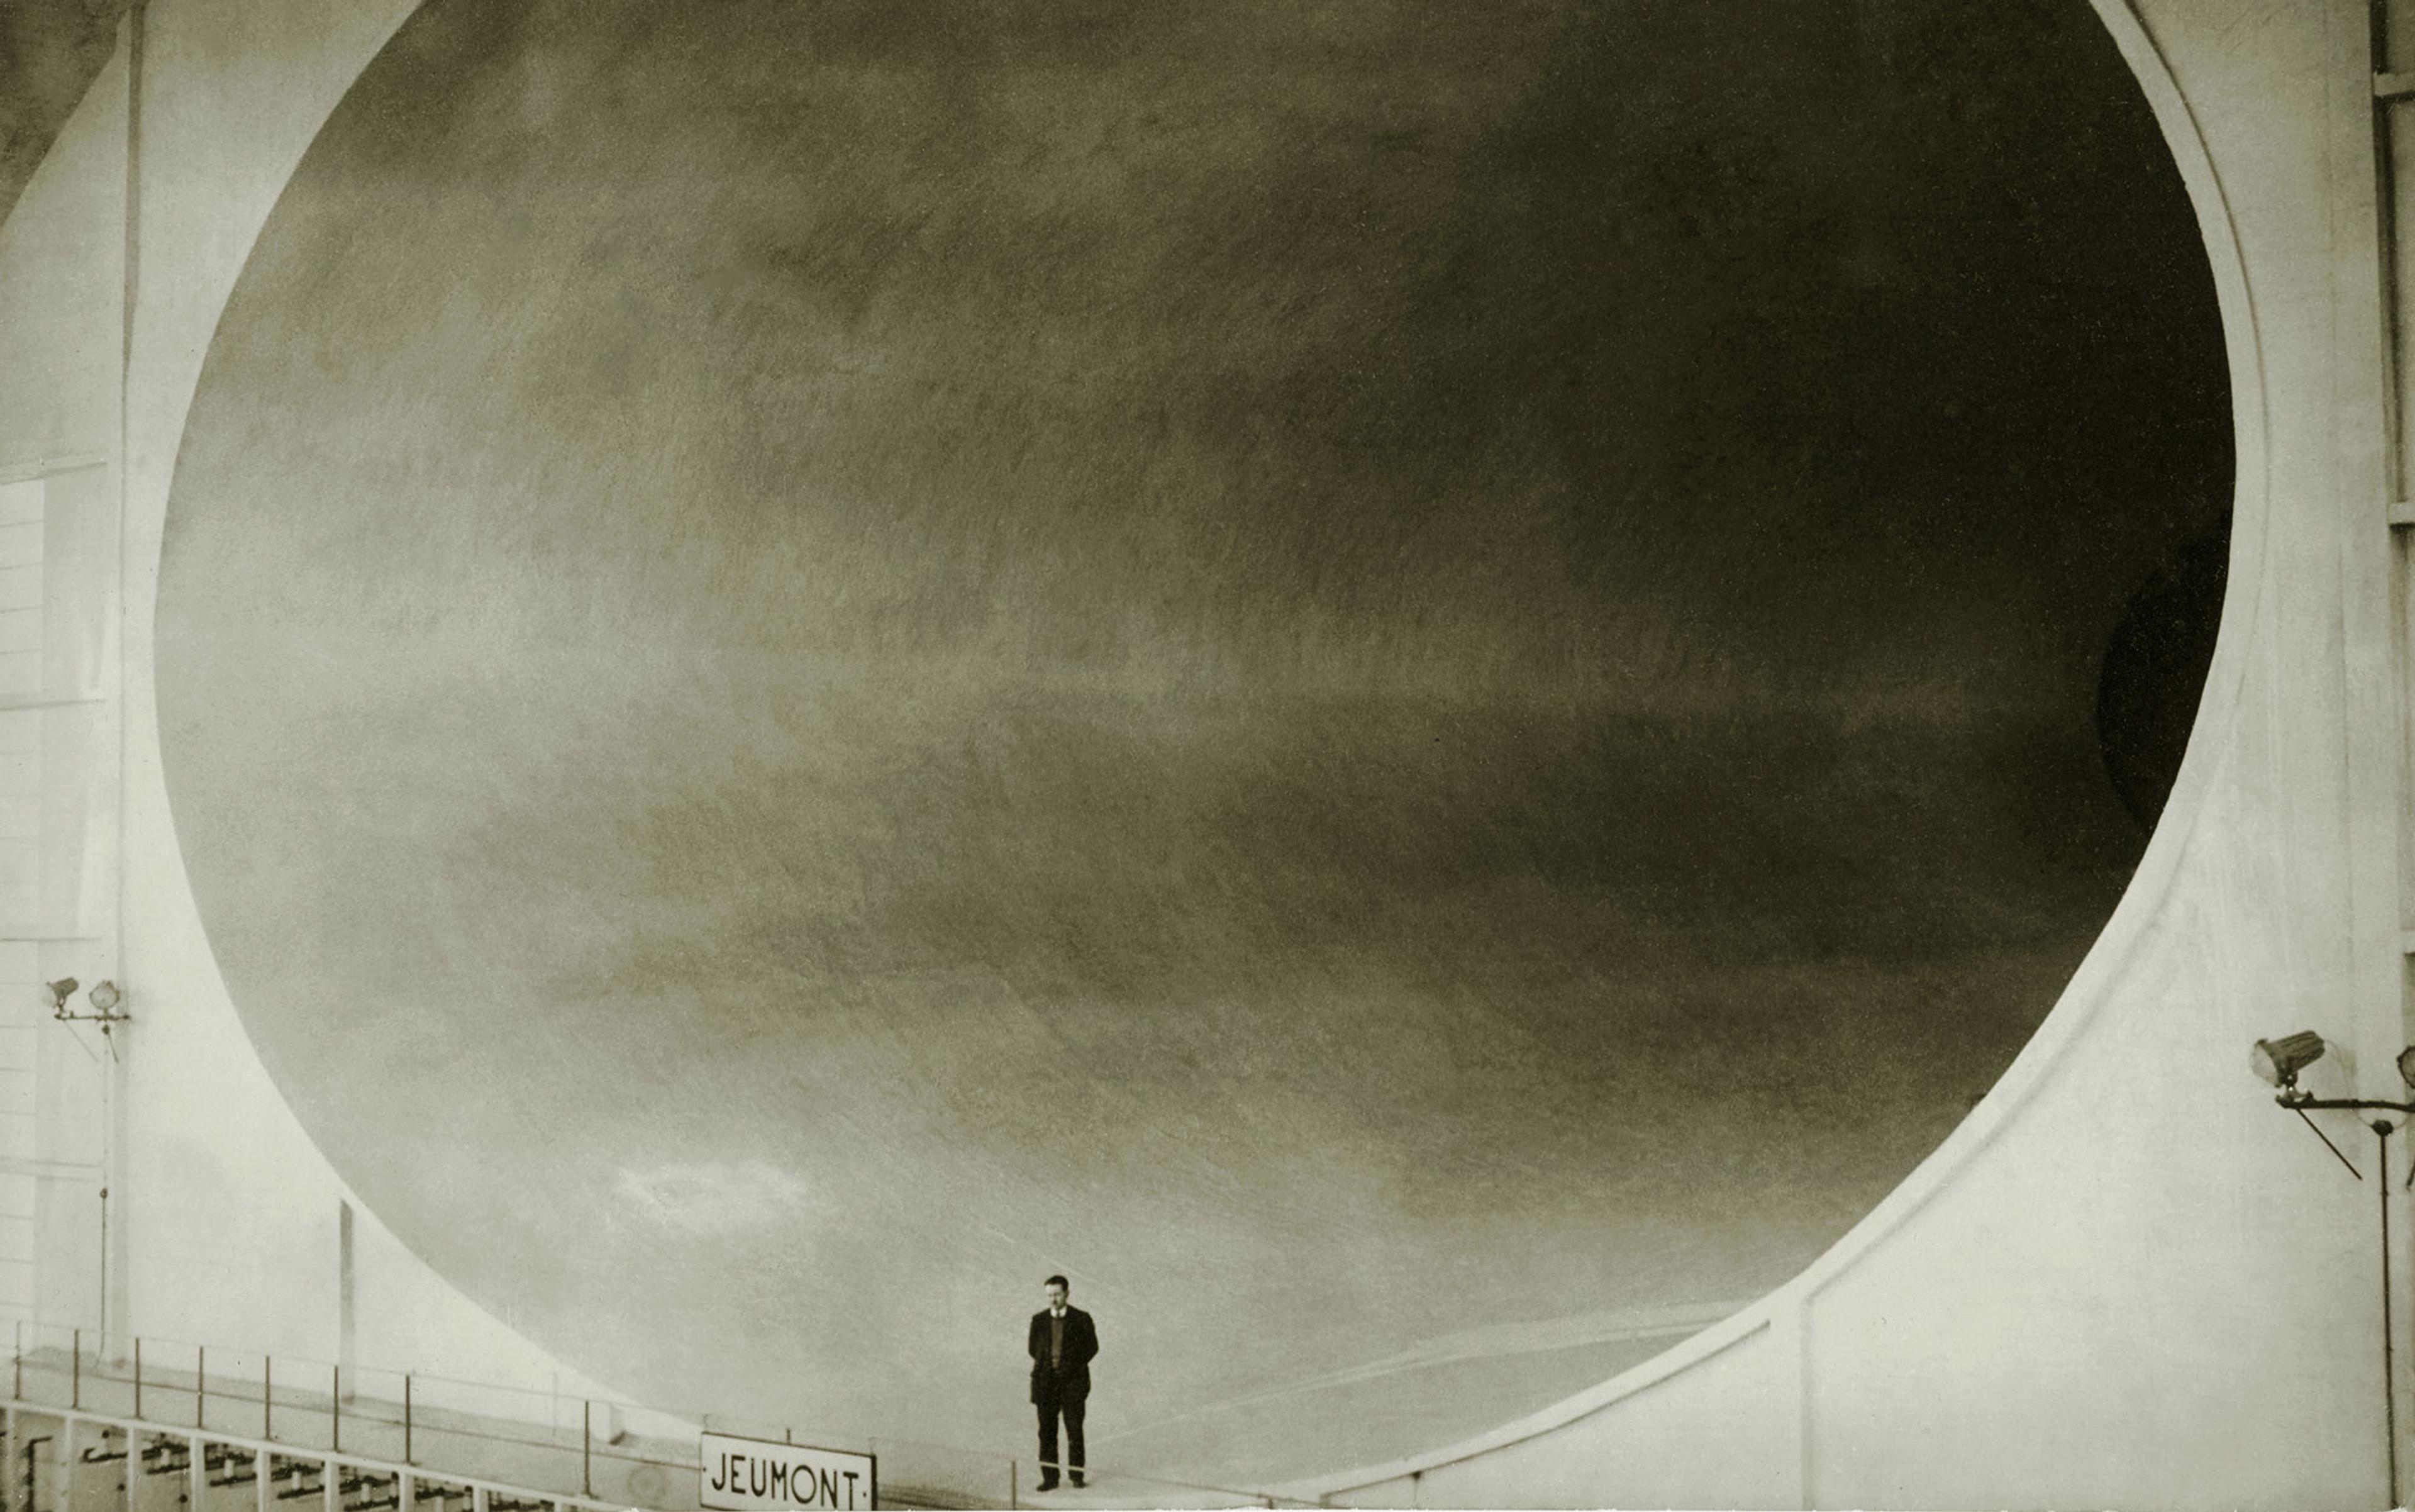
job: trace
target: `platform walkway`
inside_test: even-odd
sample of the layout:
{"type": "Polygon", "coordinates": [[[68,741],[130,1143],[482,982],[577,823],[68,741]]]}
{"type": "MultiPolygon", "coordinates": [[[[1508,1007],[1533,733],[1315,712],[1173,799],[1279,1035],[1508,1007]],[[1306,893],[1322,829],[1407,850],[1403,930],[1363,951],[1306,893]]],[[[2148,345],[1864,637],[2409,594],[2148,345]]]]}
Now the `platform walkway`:
{"type": "Polygon", "coordinates": [[[1189,1484],[1097,1467],[1087,1488],[1038,1491],[1033,1465],[1003,1456],[901,1439],[808,1439],[786,1430],[708,1416],[698,1423],[622,1404],[424,1375],[371,1370],[148,1340],[105,1356],[79,1334],[60,1329],[61,1340],[22,1340],[11,1357],[6,1480],[0,1483],[0,1512],[146,1512],[154,1483],[179,1488],[157,1512],[275,1512],[282,1503],[322,1501],[325,1512],[578,1512],[580,1508],[701,1512],[698,1429],[874,1455],[878,1465],[878,1507],[1208,1508],[1298,1505],[1262,1492],[1189,1484]]]}

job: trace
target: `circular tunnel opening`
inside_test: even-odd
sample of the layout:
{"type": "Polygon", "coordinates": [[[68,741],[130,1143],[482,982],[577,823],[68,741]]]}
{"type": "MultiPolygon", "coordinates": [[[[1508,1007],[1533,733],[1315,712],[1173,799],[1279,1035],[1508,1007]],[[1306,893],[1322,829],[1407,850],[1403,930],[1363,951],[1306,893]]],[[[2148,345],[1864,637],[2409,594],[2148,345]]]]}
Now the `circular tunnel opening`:
{"type": "Polygon", "coordinates": [[[2112,44],[2078,0],[2020,5],[1154,5],[431,0],[360,77],[295,172],[225,312],[191,410],[168,519],[157,648],[166,773],[193,887],[230,990],[278,1084],[344,1176],[438,1271],[568,1359],[645,1401],[849,1431],[1021,1448],[1019,1325],[1056,1270],[1101,1320],[1093,1458],[1159,1473],[1259,1481],[1385,1457],[1496,1424],[1612,1373],[1798,1271],[1933,1149],[2030,1037],[2113,906],[2168,786],[2203,674],[2231,484],[2227,380],[2212,281],[2181,182],[2112,44]]]}

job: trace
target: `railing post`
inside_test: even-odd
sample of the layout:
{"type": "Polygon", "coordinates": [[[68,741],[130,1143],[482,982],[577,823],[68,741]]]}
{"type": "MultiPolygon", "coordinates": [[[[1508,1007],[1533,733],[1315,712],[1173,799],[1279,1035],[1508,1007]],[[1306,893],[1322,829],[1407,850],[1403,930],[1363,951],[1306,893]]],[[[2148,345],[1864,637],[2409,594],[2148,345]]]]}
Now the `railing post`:
{"type": "Polygon", "coordinates": [[[188,1452],[187,1512],[200,1512],[207,1505],[208,1477],[205,1442],[197,1432],[187,1441],[188,1452]]]}
{"type": "Polygon", "coordinates": [[[1010,1512],[1014,1512],[1019,1506],[1019,1460],[1010,1460],[1010,1492],[1009,1501],[1010,1512]]]}
{"type": "Polygon", "coordinates": [[[137,1335],[133,1340],[133,1417],[139,1419],[142,1417],[142,1339],[137,1335]]]}
{"type": "Polygon", "coordinates": [[[22,1383],[23,1345],[23,1323],[21,1319],[15,1333],[12,1359],[12,1400],[22,1400],[23,1397],[22,1383]]]}
{"type": "Polygon", "coordinates": [[[55,1435],[44,1435],[26,1440],[22,1451],[23,1465],[23,1505],[30,1511],[37,1503],[38,1445],[47,1442],[52,1443],[52,1452],[55,1459],[55,1435]]]}
{"type": "Polygon", "coordinates": [[[255,1451],[255,1485],[257,1512],[271,1512],[273,1495],[270,1484],[274,1462],[274,1456],[264,1446],[255,1451]]]}
{"type": "Polygon", "coordinates": [[[408,1464],[413,1463],[412,1435],[413,1431],[412,1399],[412,1376],[407,1372],[404,1377],[403,1387],[403,1463],[408,1464]]]}
{"type": "Polygon", "coordinates": [[[331,1423],[331,1450],[341,1453],[341,1383],[340,1363],[331,1367],[331,1396],[330,1402],[331,1423]]]}
{"type": "Polygon", "coordinates": [[[273,1356],[263,1355],[263,1392],[262,1438],[265,1441],[273,1441],[273,1356]]]}
{"type": "Polygon", "coordinates": [[[340,1494],[341,1475],[338,1461],[332,1458],[322,1460],[322,1501],[323,1512],[341,1512],[341,1498],[340,1494]]]}
{"type": "Polygon", "coordinates": [[[196,1429],[206,1431],[206,1356],[205,1346],[196,1346],[196,1429]]]}
{"type": "Polygon", "coordinates": [[[592,1400],[582,1399],[582,1434],[581,1452],[582,1495],[592,1497],[593,1493],[592,1479],[592,1400]]]}
{"type": "Polygon", "coordinates": [[[81,1410],[81,1328],[76,1328],[71,1333],[71,1410],[81,1410]]]}

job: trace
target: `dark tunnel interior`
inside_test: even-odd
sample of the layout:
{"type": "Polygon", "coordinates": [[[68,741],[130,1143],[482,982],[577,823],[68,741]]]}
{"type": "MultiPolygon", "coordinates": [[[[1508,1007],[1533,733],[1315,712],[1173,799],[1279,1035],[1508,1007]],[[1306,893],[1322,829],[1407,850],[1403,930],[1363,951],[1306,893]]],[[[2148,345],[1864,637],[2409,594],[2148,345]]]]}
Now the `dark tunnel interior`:
{"type": "Polygon", "coordinates": [[[1019,1327],[1058,1269],[1102,1325],[1092,1455],[1159,1473],[1260,1480],[1378,1458],[1487,1428],[1612,1373],[1671,1341],[1635,1319],[1738,1305],[1799,1271],[1937,1146],[2030,1039],[2121,895],[2178,769],[2220,610],[2233,466],[2223,337],[2195,216],[2137,85],[2080,0],[1748,3],[782,0],[430,0],[354,85],[291,180],[217,331],[176,466],[159,601],[159,710],[177,831],[226,983],[278,1084],[345,1178],[441,1274],[571,1362],[650,1403],[1025,1452],[1019,1327]],[[1559,1321],[1555,1348],[1499,1344],[1499,1326],[1559,1321]]]}

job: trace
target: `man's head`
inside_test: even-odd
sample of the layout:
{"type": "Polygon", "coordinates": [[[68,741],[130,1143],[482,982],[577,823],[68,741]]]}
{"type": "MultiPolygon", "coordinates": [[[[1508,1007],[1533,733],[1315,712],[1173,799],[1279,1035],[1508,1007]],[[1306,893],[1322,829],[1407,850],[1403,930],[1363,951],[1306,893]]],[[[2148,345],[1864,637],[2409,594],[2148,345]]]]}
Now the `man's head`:
{"type": "Polygon", "coordinates": [[[1067,1280],[1063,1275],[1051,1275],[1044,1283],[1049,1306],[1052,1310],[1062,1308],[1065,1304],[1071,1288],[1067,1280]]]}

